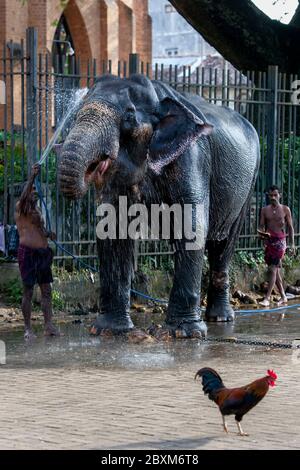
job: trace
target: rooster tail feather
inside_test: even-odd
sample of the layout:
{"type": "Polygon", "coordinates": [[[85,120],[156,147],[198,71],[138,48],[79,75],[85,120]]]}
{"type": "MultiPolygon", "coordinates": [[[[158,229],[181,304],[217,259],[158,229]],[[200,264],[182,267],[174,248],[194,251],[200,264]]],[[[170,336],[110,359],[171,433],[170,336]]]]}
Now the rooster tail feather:
{"type": "Polygon", "coordinates": [[[214,400],[214,395],[215,391],[219,390],[226,387],[225,386],[221,378],[218,373],[214,370],[210,368],[202,368],[197,372],[195,376],[195,381],[199,375],[202,379],[203,390],[205,394],[208,394],[209,399],[214,400]]]}

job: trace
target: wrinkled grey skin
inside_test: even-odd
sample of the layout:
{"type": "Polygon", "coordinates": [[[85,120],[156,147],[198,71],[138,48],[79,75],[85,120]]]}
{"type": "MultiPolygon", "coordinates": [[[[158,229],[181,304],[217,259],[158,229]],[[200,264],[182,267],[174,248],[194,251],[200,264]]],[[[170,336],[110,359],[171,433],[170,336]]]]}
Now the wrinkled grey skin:
{"type": "MultiPolygon", "coordinates": [[[[174,283],[170,295],[166,325],[172,332],[180,330],[187,337],[206,333],[206,325],[200,319],[199,310],[203,256],[206,244],[210,266],[210,278],[207,307],[205,317],[207,321],[232,321],[234,314],[229,302],[229,290],[228,267],[244,218],[255,182],[259,164],[259,144],[256,132],[250,123],[237,113],[227,108],[212,105],[196,96],[180,94],[168,86],[157,81],[151,81],[140,75],[132,75],[129,80],[106,75],[98,80],[85,99],[74,126],[65,140],[61,153],[60,174],[60,188],[68,197],[79,198],[84,195],[90,183],[94,183],[101,194],[102,202],[117,204],[118,196],[126,194],[131,202],[154,203],[181,203],[200,204],[203,209],[201,217],[197,220],[203,236],[203,242],[198,250],[186,251],[186,240],[175,242],[175,270],[174,283]]],[[[100,261],[100,295],[101,311],[96,323],[99,332],[104,329],[110,329],[117,333],[132,329],[133,325],[129,315],[130,299],[130,289],[133,275],[133,240],[98,240],[98,249],[100,261]]]]}

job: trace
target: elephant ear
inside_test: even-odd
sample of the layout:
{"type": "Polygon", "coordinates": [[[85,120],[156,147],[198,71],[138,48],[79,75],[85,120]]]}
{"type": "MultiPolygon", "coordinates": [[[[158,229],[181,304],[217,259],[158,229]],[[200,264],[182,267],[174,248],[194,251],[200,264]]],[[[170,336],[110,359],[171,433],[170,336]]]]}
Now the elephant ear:
{"type": "Polygon", "coordinates": [[[160,112],[159,121],[155,128],[149,147],[149,156],[148,165],[156,174],[160,174],[163,168],[170,163],[176,160],[187,149],[189,145],[202,135],[209,135],[212,131],[213,127],[211,124],[205,123],[181,103],[169,97],[165,97],[160,104],[160,112]]]}

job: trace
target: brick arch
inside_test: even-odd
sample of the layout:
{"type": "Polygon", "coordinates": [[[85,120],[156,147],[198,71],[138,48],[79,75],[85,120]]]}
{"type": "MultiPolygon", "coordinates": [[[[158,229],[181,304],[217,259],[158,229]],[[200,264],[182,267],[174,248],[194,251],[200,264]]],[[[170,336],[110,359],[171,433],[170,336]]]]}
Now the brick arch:
{"type": "Polygon", "coordinates": [[[49,53],[52,48],[52,43],[56,28],[55,22],[59,19],[62,13],[64,13],[72,38],[77,58],[80,57],[83,62],[86,63],[88,59],[92,57],[91,47],[88,32],[81,12],[75,0],[70,0],[64,10],[61,6],[61,0],[57,0],[53,2],[48,2],[47,23],[48,21],[47,36],[47,46],[49,53]]]}
{"type": "Polygon", "coordinates": [[[76,56],[81,58],[82,61],[85,62],[92,57],[92,52],[87,29],[83,18],[79,8],[74,0],[70,0],[65,8],[64,13],[72,38],[74,45],[76,56]]]}

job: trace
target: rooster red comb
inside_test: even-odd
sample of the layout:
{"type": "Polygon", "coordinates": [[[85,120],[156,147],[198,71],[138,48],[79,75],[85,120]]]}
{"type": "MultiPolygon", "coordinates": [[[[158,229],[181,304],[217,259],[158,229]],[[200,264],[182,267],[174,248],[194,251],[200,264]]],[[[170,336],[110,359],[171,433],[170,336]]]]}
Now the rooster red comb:
{"type": "Polygon", "coordinates": [[[277,374],[272,370],[267,370],[268,376],[269,376],[273,379],[276,380],[277,378],[277,374]]]}

